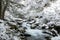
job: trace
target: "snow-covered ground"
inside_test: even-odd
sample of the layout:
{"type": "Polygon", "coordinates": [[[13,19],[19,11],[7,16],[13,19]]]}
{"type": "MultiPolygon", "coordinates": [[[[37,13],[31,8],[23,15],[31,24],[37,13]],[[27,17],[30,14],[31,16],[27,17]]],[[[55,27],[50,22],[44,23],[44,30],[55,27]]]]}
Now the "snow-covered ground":
{"type": "Polygon", "coordinates": [[[60,40],[60,34],[58,34],[58,33],[54,28],[50,29],[49,30],[49,26],[52,27],[53,27],[52,23],[53,24],[57,26],[60,26],[60,0],[16,0],[18,1],[15,0],[16,3],[17,1],[17,3],[22,5],[22,6],[18,8],[16,7],[15,6],[16,5],[10,4],[13,5],[12,8],[10,6],[9,9],[11,12],[7,11],[6,10],[5,17],[6,20],[0,20],[0,40],[21,40],[21,35],[22,33],[24,38],[25,37],[28,39],[26,40],[60,40]],[[30,37],[26,36],[28,35],[30,35],[32,36],[28,36],[30,37]],[[22,16],[22,18],[19,17],[22,16]],[[26,35],[23,34],[28,34],[26,35]],[[53,33],[54,32],[56,33],[53,33]]]}

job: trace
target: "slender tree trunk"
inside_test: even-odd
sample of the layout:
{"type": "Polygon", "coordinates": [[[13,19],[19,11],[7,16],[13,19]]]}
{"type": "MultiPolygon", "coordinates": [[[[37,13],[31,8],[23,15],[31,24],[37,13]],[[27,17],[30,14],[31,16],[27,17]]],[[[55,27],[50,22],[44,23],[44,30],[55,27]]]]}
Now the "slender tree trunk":
{"type": "Polygon", "coordinates": [[[0,19],[4,19],[4,15],[8,4],[8,0],[5,0],[6,4],[3,4],[3,0],[0,0],[0,19]]]}
{"type": "Polygon", "coordinates": [[[0,19],[2,19],[2,0],[0,0],[0,19]]]}

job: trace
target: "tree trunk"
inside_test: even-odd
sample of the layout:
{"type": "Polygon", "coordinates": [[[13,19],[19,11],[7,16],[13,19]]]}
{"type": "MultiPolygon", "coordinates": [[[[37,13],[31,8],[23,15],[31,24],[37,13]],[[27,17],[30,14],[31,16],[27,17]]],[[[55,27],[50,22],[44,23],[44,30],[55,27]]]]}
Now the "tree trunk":
{"type": "Polygon", "coordinates": [[[0,0],[0,19],[3,19],[4,17],[2,13],[2,0],[0,0]]]}
{"type": "Polygon", "coordinates": [[[6,4],[3,4],[3,0],[0,0],[0,19],[4,19],[5,10],[6,10],[8,4],[8,0],[5,0],[6,4]]]}

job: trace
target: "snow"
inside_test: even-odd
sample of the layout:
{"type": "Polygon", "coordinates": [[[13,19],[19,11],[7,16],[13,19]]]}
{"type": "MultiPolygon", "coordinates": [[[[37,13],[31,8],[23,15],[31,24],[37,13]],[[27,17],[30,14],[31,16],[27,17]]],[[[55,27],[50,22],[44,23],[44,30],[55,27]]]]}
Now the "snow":
{"type": "Polygon", "coordinates": [[[60,40],[60,36],[56,37],[51,38],[51,40],[60,40]]]}
{"type": "Polygon", "coordinates": [[[45,37],[52,37],[48,34],[44,34],[43,31],[44,30],[32,29],[27,29],[26,32],[26,34],[30,34],[31,35],[30,39],[31,37],[31,40],[46,40],[45,37]]]}
{"type": "Polygon", "coordinates": [[[22,27],[27,27],[25,28],[30,29],[30,24],[27,24],[27,22],[23,22],[22,25],[22,27]]]}
{"type": "MultiPolygon", "coordinates": [[[[49,35],[49,34],[43,33],[45,31],[49,33],[52,34],[52,32],[49,31],[49,29],[48,29],[49,27],[48,26],[52,24],[59,25],[60,26],[60,0],[57,0],[55,2],[51,2],[51,0],[10,0],[18,3],[18,4],[20,4],[20,7],[19,8],[15,6],[16,4],[13,5],[12,3],[10,5],[12,5],[12,7],[9,7],[9,11],[7,11],[5,12],[6,14],[5,14],[5,18],[8,21],[0,20],[0,37],[1,39],[0,40],[4,40],[5,39],[5,40],[21,40],[20,35],[21,33],[20,30],[24,28],[27,28],[24,30],[25,31],[25,34],[28,34],[31,35],[31,37],[29,37],[30,39],[27,40],[46,40],[45,37],[51,37],[51,40],[60,40],[60,35],[57,32],[58,36],[53,37],[52,35],[49,35]],[[19,31],[16,30],[14,29],[10,29],[11,26],[8,25],[8,23],[10,24],[13,25],[13,26],[16,25],[18,27],[19,31]],[[41,29],[42,28],[42,26],[45,26],[47,28],[43,30],[43,29],[41,29]],[[36,27],[37,28],[31,29],[31,27],[36,27]],[[46,4],[49,4],[50,5],[45,7],[46,4]],[[21,15],[24,16],[22,18],[18,17],[21,16],[21,15]],[[29,17],[31,21],[28,21],[29,20],[29,17]],[[36,16],[39,16],[36,18],[36,16]],[[36,24],[38,24],[38,26],[36,24]],[[18,27],[18,25],[20,26],[18,27]],[[19,24],[16,24],[19,23],[19,24]],[[15,11],[13,12],[13,11],[15,11]],[[34,19],[32,20],[32,19],[34,19]],[[9,22],[7,23],[7,22],[9,22]],[[23,18],[24,17],[24,18],[23,18]],[[47,21],[48,21],[48,22],[47,21]],[[7,33],[7,34],[6,34],[7,33]]],[[[18,6],[18,5],[17,5],[18,6]]],[[[55,30],[56,31],[56,30],[55,30]]]]}

